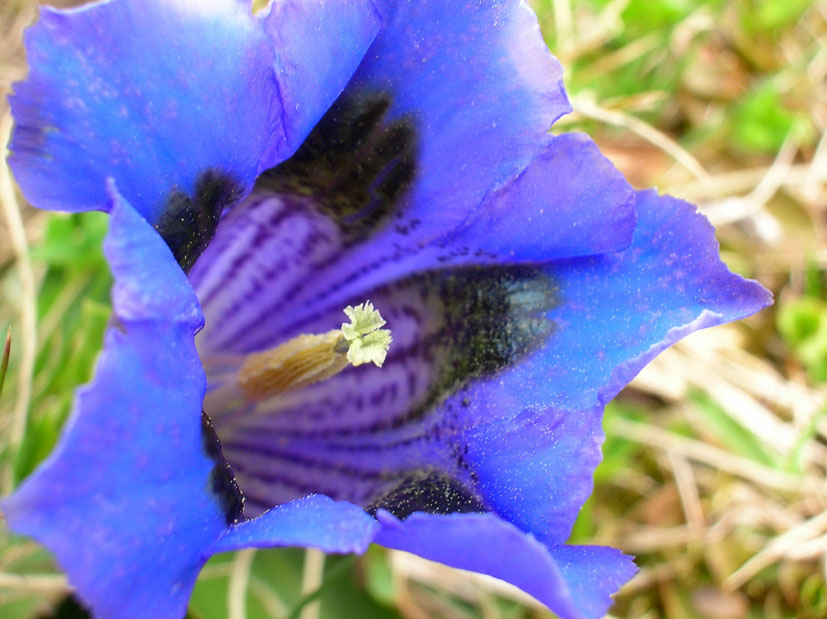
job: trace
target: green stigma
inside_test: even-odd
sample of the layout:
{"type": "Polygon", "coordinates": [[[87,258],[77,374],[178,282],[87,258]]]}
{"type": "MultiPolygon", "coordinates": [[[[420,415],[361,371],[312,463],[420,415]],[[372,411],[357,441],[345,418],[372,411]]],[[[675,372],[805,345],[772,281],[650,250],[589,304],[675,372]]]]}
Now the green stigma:
{"type": "Polygon", "coordinates": [[[344,312],[350,320],[350,324],[342,323],[341,332],[348,345],[347,356],[348,361],[355,367],[372,361],[378,368],[382,366],[386,358],[392,339],[390,330],[380,328],[387,323],[369,300],[355,307],[351,306],[345,307],[344,312]]]}

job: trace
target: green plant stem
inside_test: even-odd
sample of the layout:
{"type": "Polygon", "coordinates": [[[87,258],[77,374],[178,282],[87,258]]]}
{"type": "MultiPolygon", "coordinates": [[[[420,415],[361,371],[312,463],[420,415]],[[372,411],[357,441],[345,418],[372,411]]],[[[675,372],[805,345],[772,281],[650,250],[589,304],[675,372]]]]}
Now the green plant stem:
{"type": "Polygon", "coordinates": [[[327,571],[321,586],[311,593],[303,598],[291,612],[287,619],[298,619],[302,611],[307,605],[320,597],[325,591],[330,584],[336,581],[346,573],[354,563],[356,559],[356,555],[352,555],[346,558],[343,558],[327,571]]]}

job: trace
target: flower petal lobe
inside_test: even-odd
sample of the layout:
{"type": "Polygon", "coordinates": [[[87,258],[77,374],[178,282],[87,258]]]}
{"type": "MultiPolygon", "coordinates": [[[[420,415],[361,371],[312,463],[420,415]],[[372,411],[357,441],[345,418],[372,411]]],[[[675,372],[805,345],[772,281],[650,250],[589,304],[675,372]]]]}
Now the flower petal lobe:
{"type": "Polygon", "coordinates": [[[273,51],[261,28],[244,3],[233,0],[126,0],[96,3],[65,11],[42,7],[39,21],[27,31],[26,43],[31,70],[26,80],[17,84],[11,102],[17,126],[12,140],[10,164],[27,198],[39,208],[74,211],[108,208],[105,178],[114,177],[124,198],[153,224],[159,220],[173,191],[193,197],[199,177],[211,170],[229,176],[245,194],[254,179],[262,155],[284,139],[280,131],[282,109],[273,71],[273,51]]]}
{"type": "Polygon", "coordinates": [[[253,547],[304,546],[318,548],[327,552],[343,553],[364,552],[379,528],[378,523],[361,508],[350,503],[334,501],[324,495],[310,495],[275,507],[254,519],[248,520],[234,526],[216,543],[210,552],[221,552],[253,547]]]}
{"type": "MultiPolygon", "coordinates": [[[[345,2],[330,0],[281,0],[272,3],[263,19],[264,28],[276,51],[276,66],[279,91],[284,110],[283,127],[287,143],[293,149],[299,146],[306,136],[344,89],[375,37],[382,23],[382,15],[371,0],[349,0],[345,2]]],[[[285,152],[275,151],[262,159],[259,172],[284,160],[285,152]]]]}
{"type": "Polygon", "coordinates": [[[469,401],[464,442],[470,446],[466,461],[477,476],[483,497],[491,508],[548,543],[558,544],[567,539],[579,509],[592,490],[591,473],[600,459],[602,408],[657,354],[691,332],[746,317],[771,303],[771,295],[757,283],[732,274],[720,259],[712,225],[689,204],[651,191],[637,193],[638,220],[632,245],[624,251],[551,263],[542,268],[557,286],[560,302],[545,315],[555,327],[545,346],[495,378],[474,383],[464,397],[469,401]]]}
{"type": "Polygon", "coordinates": [[[227,522],[220,498],[211,492],[211,480],[217,463],[205,452],[200,420],[205,379],[194,344],[194,334],[203,322],[195,296],[167,246],[151,228],[113,189],[113,208],[105,250],[114,274],[113,305],[116,322],[109,328],[93,382],[78,392],[75,406],[56,451],[9,497],[1,504],[11,530],[37,538],[54,553],[84,602],[99,616],[176,618],[184,614],[192,586],[204,561],[204,551],[222,534],[227,522]]]}

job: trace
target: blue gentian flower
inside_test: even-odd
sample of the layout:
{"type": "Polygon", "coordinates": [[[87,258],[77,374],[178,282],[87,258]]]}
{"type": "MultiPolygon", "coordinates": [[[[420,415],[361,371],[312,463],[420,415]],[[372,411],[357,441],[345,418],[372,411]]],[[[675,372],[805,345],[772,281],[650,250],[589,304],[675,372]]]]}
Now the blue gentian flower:
{"type": "Polygon", "coordinates": [[[766,290],[729,272],[719,260],[712,227],[692,206],[652,192],[634,192],[585,135],[547,133],[554,120],[569,111],[558,64],[542,42],[536,18],[523,1],[443,2],[439,0],[277,0],[255,17],[241,0],[112,0],[66,11],[45,8],[25,39],[31,71],[11,100],[16,123],[10,164],[27,198],[38,207],[65,211],[106,210],[112,215],[105,249],[114,277],[112,321],[92,384],[79,391],[73,412],[54,454],[2,504],[11,529],[35,537],[52,550],[82,599],[100,617],[181,617],[199,570],[212,554],[246,547],[309,546],[332,552],[362,552],[371,541],[512,582],[564,617],[598,617],[607,610],[611,594],[636,571],[630,558],[611,548],[565,544],[600,457],[602,407],[657,353],[692,331],[747,316],[770,302],[766,290]],[[255,354],[337,326],[343,307],[368,299],[381,309],[395,340],[383,367],[349,367],[323,381],[276,395],[239,391],[240,370],[255,354]]]}

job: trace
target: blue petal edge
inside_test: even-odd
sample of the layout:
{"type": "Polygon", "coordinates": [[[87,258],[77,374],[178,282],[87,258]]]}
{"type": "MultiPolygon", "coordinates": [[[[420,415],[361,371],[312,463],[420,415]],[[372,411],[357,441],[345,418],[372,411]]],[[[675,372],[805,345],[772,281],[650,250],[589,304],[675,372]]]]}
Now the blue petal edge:
{"type": "Polygon", "coordinates": [[[379,528],[379,524],[361,508],[351,503],[336,501],[322,495],[310,495],[270,509],[260,516],[231,527],[211,549],[212,553],[236,550],[248,547],[308,546],[334,553],[360,553],[365,551],[379,528]]]}
{"type": "Polygon", "coordinates": [[[476,473],[480,490],[491,509],[550,545],[566,541],[580,507],[592,491],[592,472],[600,460],[603,435],[600,421],[603,407],[656,355],[693,331],[746,317],[771,303],[771,295],[757,283],[731,273],[720,260],[712,226],[692,205],[650,191],[637,193],[638,222],[633,243],[627,250],[610,254],[554,262],[542,267],[558,290],[559,303],[546,315],[555,328],[543,348],[492,378],[476,383],[462,396],[471,405],[461,409],[466,430],[462,442],[469,446],[464,462],[476,473]]]}
{"type": "Polygon", "coordinates": [[[611,548],[583,546],[545,546],[531,534],[524,532],[493,514],[485,513],[438,515],[416,512],[402,522],[384,510],[376,514],[383,527],[375,539],[378,544],[405,551],[454,567],[491,575],[515,585],[547,606],[564,619],[596,618],[602,616],[611,604],[610,596],[637,571],[632,559],[611,548]]]}
{"type": "Polygon", "coordinates": [[[636,220],[635,193],[622,175],[600,151],[588,136],[577,133],[549,136],[547,145],[520,174],[490,194],[461,227],[450,235],[451,244],[477,245],[503,260],[526,261],[546,261],[616,251],[627,248],[632,242],[636,220]]]}

